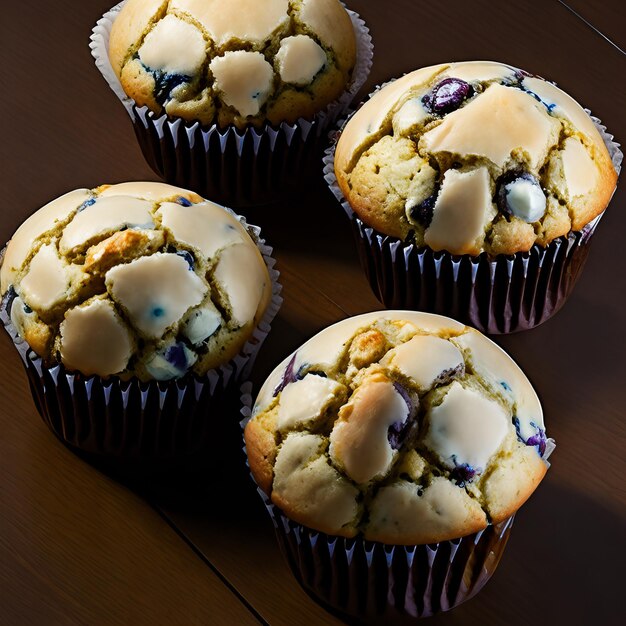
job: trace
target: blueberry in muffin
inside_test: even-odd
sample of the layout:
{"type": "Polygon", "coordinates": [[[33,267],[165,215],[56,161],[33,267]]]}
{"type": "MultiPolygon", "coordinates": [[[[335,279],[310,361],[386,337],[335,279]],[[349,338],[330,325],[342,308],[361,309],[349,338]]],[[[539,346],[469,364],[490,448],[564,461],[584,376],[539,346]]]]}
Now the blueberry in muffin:
{"type": "Polygon", "coordinates": [[[112,66],[127,94],[140,106],[145,105],[155,112],[206,125],[216,122],[222,126],[233,123],[240,127],[250,124],[294,122],[300,117],[309,118],[339,97],[349,83],[356,61],[356,42],[353,26],[346,11],[338,0],[173,0],[165,3],[159,0],[129,0],[115,20],[110,37],[109,55],[112,66]]]}
{"type": "Polygon", "coordinates": [[[438,251],[472,255],[483,253],[508,255],[529,250],[535,245],[543,246],[572,231],[578,231],[606,209],[615,187],[617,175],[606,146],[591,118],[576,101],[552,83],[505,64],[490,62],[462,62],[432,66],[412,72],[379,90],[348,122],[338,143],[335,158],[335,173],[342,192],[356,214],[368,225],[382,233],[438,251]]]}
{"type": "Polygon", "coordinates": [[[529,381],[508,355],[478,332],[448,318],[421,313],[389,311],[352,317],[319,333],[278,366],[263,385],[244,433],[251,472],[266,495],[290,520],[332,536],[353,537],[394,545],[430,544],[466,536],[509,519],[535,489],[547,471],[546,440],[541,405],[529,381]]]}
{"type": "Polygon", "coordinates": [[[233,213],[188,191],[160,183],[126,183],[73,191],[44,206],[21,225],[7,246],[0,272],[1,290],[15,330],[47,364],[62,363],[67,370],[105,377],[114,375],[124,379],[167,380],[181,377],[190,372],[201,375],[236,356],[259,323],[270,301],[272,287],[266,264],[250,234],[233,213]]]}

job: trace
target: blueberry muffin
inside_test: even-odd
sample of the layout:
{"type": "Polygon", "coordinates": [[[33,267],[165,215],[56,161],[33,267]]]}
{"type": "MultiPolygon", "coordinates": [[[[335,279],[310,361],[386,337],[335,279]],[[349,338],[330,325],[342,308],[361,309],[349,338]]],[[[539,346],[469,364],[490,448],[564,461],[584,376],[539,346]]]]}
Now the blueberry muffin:
{"type": "Polygon", "coordinates": [[[382,87],[346,123],[335,146],[326,152],[324,176],[351,221],[364,270],[376,295],[387,308],[426,311],[448,315],[488,333],[509,333],[533,328],[554,316],[567,301],[584,267],[596,227],[614,192],[622,155],[612,137],[569,96],[548,81],[507,65],[494,62],[462,62],[422,68],[382,87]]]}
{"type": "Polygon", "coordinates": [[[254,241],[233,214],[191,192],[158,183],[127,183],[73,191],[40,209],[21,226],[8,244],[0,274],[2,295],[9,300],[11,320],[20,335],[46,363],[61,362],[68,370],[101,376],[163,380],[181,377],[189,371],[200,375],[230,360],[250,337],[264,313],[271,297],[271,283],[266,265],[254,241]]]}
{"type": "Polygon", "coordinates": [[[474,255],[484,251],[493,256],[530,250],[536,244],[543,246],[572,231],[578,231],[604,211],[615,189],[617,175],[606,146],[596,126],[579,104],[553,84],[509,65],[491,62],[462,62],[428,67],[411,73],[381,89],[353,117],[343,131],[336,150],[335,171],[342,192],[357,215],[379,232],[438,251],[474,255]]]}
{"type": "Polygon", "coordinates": [[[132,119],[135,134],[148,165],[166,182],[189,189],[229,207],[257,207],[299,194],[303,180],[312,182],[320,174],[317,165],[328,140],[328,129],[347,109],[370,72],[373,48],[369,31],[361,18],[336,0],[127,0],[105,13],[92,30],[90,45],[97,67],[132,119]]]}
{"type": "Polygon", "coordinates": [[[375,624],[426,616],[453,608],[479,591],[491,576],[504,550],[515,514],[545,475],[554,441],[546,439],[541,405],[529,381],[509,356],[480,333],[449,318],[423,313],[385,311],[352,317],[320,332],[285,360],[272,373],[259,392],[244,433],[249,464],[275,526],[278,540],[298,581],[318,602],[343,616],[375,624]]]}
{"type": "Polygon", "coordinates": [[[0,257],[0,318],[25,367],[36,408],[53,433],[84,457],[131,478],[141,479],[186,468],[193,458],[203,466],[229,452],[240,452],[237,407],[240,381],[247,376],[280,305],[279,286],[270,250],[260,237],[260,230],[228,210],[186,190],[161,183],[135,182],[76,190],[54,200],[30,216],[17,230],[0,257]]]}
{"type": "Polygon", "coordinates": [[[541,405],[530,383],[513,361],[500,349],[476,331],[447,318],[407,312],[385,312],[359,316],[333,326],[307,342],[273,372],[259,393],[245,436],[251,470],[260,487],[289,518],[305,526],[336,536],[352,537],[360,533],[366,540],[405,545],[434,543],[475,533],[512,516],[539,484],[548,467],[544,457],[546,442],[541,405]]]}
{"type": "Polygon", "coordinates": [[[159,0],[128,0],[114,23],[110,36],[109,53],[111,64],[125,91],[139,106],[145,105],[157,114],[164,112],[170,116],[207,125],[217,122],[221,126],[232,124],[242,127],[248,124],[295,122],[299,117],[310,118],[339,97],[349,83],[356,61],[356,40],[351,20],[339,0],[174,0],[165,3],[159,0]]]}

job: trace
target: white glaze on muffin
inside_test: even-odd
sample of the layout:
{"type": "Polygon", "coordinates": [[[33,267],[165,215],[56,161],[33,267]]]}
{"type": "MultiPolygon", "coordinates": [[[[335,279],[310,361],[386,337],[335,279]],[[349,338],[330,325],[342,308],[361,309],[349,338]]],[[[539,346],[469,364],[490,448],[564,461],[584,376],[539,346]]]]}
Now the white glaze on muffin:
{"type": "Polygon", "coordinates": [[[541,406],[531,384],[511,358],[477,331],[440,316],[402,311],[387,311],[352,317],[320,332],[275,369],[261,389],[244,433],[251,470],[258,483],[287,516],[304,525],[333,535],[352,536],[362,532],[364,538],[394,544],[430,543],[468,535],[507,518],[521,506],[545,474],[548,465],[543,458],[546,442],[541,406]]]}
{"type": "Polygon", "coordinates": [[[0,272],[1,289],[17,331],[47,363],[62,362],[68,369],[91,375],[168,379],[182,376],[189,371],[201,374],[231,359],[251,335],[268,305],[272,284],[260,251],[242,224],[230,212],[186,190],[159,183],[126,183],[72,192],[41,208],[23,223],[9,243],[0,272]]]}
{"type": "Polygon", "coordinates": [[[437,251],[445,250],[454,254],[509,254],[528,250],[535,244],[545,246],[558,237],[580,229],[605,209],[615,188],[617,175],[601,135],[581,106],[555,85],[507,65],[490,62],[464,62],[430,67],[412,72],[379,90],[348,122],[337,145],[334,168],[342,192],[360,219],[381,232],[437,251]]]}
{"type": "Polygon", "coordinates": [[[114,22],[110,37],[109,54],[112,66],[127,94],[139,104],[147,106],[153,111],[205,124],[218,123],[222,125],[233,123],[240,127],[250,123],[258,125],[267,120],[275,125],[283,121],[294,123],[299,117],[310,118],[340,96],[349,83],[356,60],[356,42],[352,22],[339,0],[173,0],[165,3],[128,0],[114,22]]]}

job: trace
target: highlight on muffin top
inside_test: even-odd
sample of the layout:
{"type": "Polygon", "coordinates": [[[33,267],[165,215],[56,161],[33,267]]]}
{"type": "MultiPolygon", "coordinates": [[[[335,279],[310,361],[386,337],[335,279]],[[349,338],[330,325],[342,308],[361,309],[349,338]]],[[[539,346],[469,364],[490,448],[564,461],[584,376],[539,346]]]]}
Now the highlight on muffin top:
{"type": "Polygon", "coordinates": [[[384,311],[350,318],[321,331],[278,366],[263,385],[244,433],[251,472],[260,487],[287,516],[305,526],[334,535],[350,537],[362,532],[364,538],[392,544],[424,544],[465,536],[510,517],[535,489],[549,467],[545,459],[553,444],[546,439],[541,405],[528,379],[508,355],[480,333],[447,317],[404,311],[384,311]]]}
{"type": "Polygon", "coordinates": [[[462,62],[428,67],[412,72],[379,90],[348,122],[337,145],[334,170],[343,193],[359,218],[378,231],[437,251],[445,250],[454,254],[508,254],[529,250],[535,244],[546,246],[556,238],[581,229],[607,207],[615,187],[617,175],[604,141],[590,117],[577,102],[553,84],[516,68],[496,62],[462,62]]]}
{"type": "Polygon", "coordinates": [[[190,371],[201,374],[235,357],[255,329],[271,298],[271,282],[267,267],[255,242],[232,212],[189,191],[161,183],[133,182],[72,191],[38,210],[20,226],[6,248],[0,271],[0,290],[17,332],[46,363],[62,362],[67,369],[87,375],[137,377],[143,380],[166,380],[181,377],[190,371]]]}
{"type": "Polygon", "coordinates": [[[217,123],[222,126],[233,123],[240,127],[250,123],[258,125],[266,120],[274,124],[296,121],[299,117],[310,118],[340,96],[350,81],[356,58],[356,40],[350,17],[338,0],[128,0],[115,20],[110,37],[109,57],[113,68],[127,94],[139,105],[145,105],[155,112],[207,124],[217,123]]]}

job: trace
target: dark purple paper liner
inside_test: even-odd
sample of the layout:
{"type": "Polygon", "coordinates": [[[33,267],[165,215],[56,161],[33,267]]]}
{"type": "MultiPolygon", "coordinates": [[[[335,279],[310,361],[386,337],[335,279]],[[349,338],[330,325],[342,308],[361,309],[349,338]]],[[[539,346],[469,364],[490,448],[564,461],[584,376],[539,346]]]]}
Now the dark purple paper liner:
{"type": "Polygon", "coordinates": [[[535,244],[530,251],[507,255],[489,256],[486,252],[476,256],[458,255],[405,243],[401,240],[378,232],[364,224],[349,208],[344,206],[352,225],[362,266],[376,297],[388,308],[419,310],[450,316],[487,334],[511,333],[531,329],[546,321],[559,311],[571,293],[583,269],[597,222],[590,224],[582,232],[572,232],[566,237],[559,237],[544,248],[535,244]]]}
{"type": "Polygon", "coordinates": [[[426,617],[451,609],[474,596],[492,576],[504,551],[515,516],[472,535],[434,544],[412,546],[390,545],[365,540],[361,537],[352,538],[334,537],[312,530],[290,520],[259,489],[274,524],[280,548],[298,582],[309,595],[328,610],[352,622],[369,624],[414,623],[416,618],[426,617]]]}
{"type": "Polygon", "coordinates": [[[249,127],[242,129],[232,126],[221,128],[215,125],[206,127],[179,119],[172,120],[162,115],[155,115],[145,107],[133,106],[133,127],[145,159],[155,172],[169,183],[193,190],[205,197],[229,206],[238,207],[268,203],[292,194],[308,180],[321,179],[320,159],[327,140],[326,134],[329,126],[334,120],[326,117],[309,121],[302,119],[293,124],[282,123],[277,128],[267,124],[259,128],[249,127]]]}

